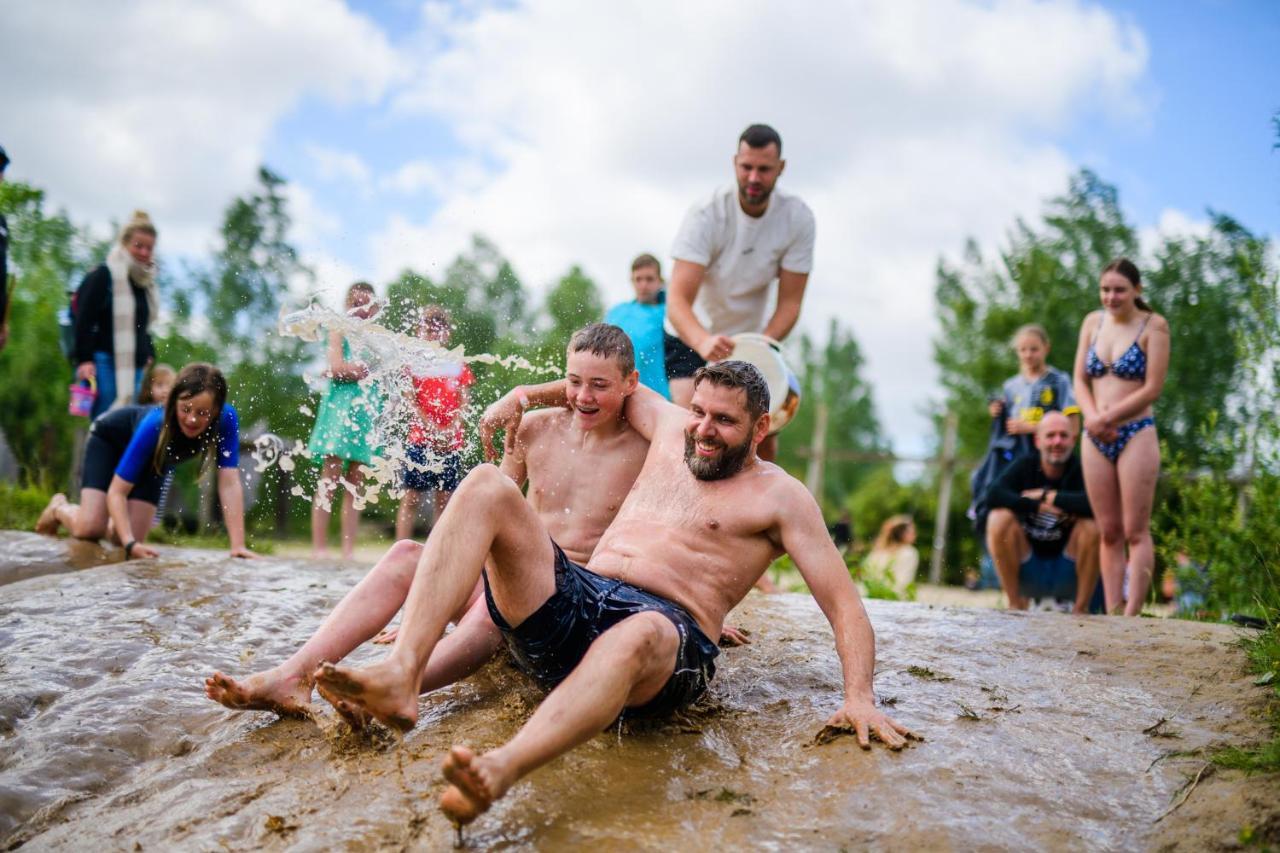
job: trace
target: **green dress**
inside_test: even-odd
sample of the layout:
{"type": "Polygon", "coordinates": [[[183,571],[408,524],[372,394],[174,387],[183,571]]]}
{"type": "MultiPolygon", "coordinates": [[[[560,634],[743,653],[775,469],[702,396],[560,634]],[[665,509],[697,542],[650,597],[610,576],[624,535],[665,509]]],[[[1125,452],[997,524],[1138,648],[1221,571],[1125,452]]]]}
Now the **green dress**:
{"type": "MultiPolygon", "coordinates": [[[[370,465],[377,450],[371,444],[376,419],[380,409],[380,400],[376,385],[363,390],[358,381],[330,379],[327,391],[320,405],[307,449],[318,462],[327,456],[336,456],[344,460],[370,465]]],[[[351,361],[350,347],[344,338],[342,345],[343,361],[351,361]]]]}

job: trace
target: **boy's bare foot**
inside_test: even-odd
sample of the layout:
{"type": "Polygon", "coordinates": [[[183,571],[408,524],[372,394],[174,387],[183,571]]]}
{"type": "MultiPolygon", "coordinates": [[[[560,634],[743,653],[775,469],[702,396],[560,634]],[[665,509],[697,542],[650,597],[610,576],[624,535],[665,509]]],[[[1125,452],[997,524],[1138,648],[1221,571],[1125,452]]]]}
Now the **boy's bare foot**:
{"type": "Polygon", "coordinates": [[[493,802],[502,797],[514,781],[501,771],[500,763],[493,758],[492,753],[477,757],[468,747],[458,745],[452,748],[443,761],[442,772],[450,786],[440,797],[440,807],[447,817],[458,826],[468,824],[490,808],[493,802]]]}
{"type": "Polygon", "coordinates": [[[48,505],[42,512],[38,519],[34,529],[38,534],[47,535],[56,535],[59,523],[56,514],[57,509],[68,502],[64,493],[58,493],[53,495],[48,505]]]}
{"type": "Polygon", "coordinates": [[[298,677],[289,675],[278,668],[249,676],[242,683],[217,671],[205,681],[205,692],[207,697],[233,710],[260,710],[273,712],[282,717],[299,718],[311,718],[310,698],[312,690],[311,685],[298,677]]]}
{"type": "Polygon", "coordinates": [[[337,709],[350,721],[348,714],[364,715],[401,731],[408,731],[416,725],[418,710],[418,679],[415,674],[406,674],[395,664],[386,661],[364,668],[352,668],[325,662],[316,670],[314,678],[322,696],[337,707],[337,702],[342,701],[347,709],[337,709]]]}

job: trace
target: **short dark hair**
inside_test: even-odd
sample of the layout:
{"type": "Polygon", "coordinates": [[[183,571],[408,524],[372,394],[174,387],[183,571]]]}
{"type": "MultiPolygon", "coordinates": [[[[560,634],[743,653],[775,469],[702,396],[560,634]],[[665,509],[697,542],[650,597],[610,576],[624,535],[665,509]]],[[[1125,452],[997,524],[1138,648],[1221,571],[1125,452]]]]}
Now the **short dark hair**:
{"type": "Polygon", "coordinates": [[[635,358],[633,345],[627,333],[617,326],[606,323],[593,323],[575,332],[569,341],[568,352],[590,351],[593,355],[611,358],[615,360],[624,378],[630,375],[635,369],[635,358]]]}
{"type": "Polygon", "coordinates": [[[782,152],[782,141],[778,132],[769,125],[761,124],[752,124],[743,131],[739,139],[739,143],[746,143],[750,148],[757,149],[764,148],[771,144],[777,145],[779,157],[782,152]]]}
{"type": "Polygon", "coordinates": [[[707,381],[716,386],[741,389],[745,392],[747,410],[753,421],[769,411],[771,400],[768,385],[762,373],[753,365],[747,362],[738,360],[731,360],[703,366],[697,369],[693,376],[695,390],[702,381],[707,381]]]}
{"type": "Polygon", "coordinates": [[[631,265],[631,271],[634,272],[640,269],[648,267],[652,267],[656,269],[660,278],[661,276],[661,265],[658,259],[650,253],[642,253],[635,258],[631,265]]]}

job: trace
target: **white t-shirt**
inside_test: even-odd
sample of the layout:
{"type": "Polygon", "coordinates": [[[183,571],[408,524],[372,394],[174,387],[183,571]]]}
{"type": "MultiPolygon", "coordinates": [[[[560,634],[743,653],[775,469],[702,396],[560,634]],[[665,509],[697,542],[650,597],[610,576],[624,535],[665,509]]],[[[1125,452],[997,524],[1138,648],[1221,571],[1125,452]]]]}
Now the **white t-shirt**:
{"type": "MultiPolygon", "coordinates": [[[[743,332],[762,332],[767,320],[766,316],[780,268],[797,274],[811,272],[815,234],[815,217],[802,200],[774,189],[764,214],[758,218],[745,215],[739,203],[736,185],[718,189],[710,198],[689,208],[672,247],[672,257],[706,266],[706,274],[693,305],[696,314],[710,333],[730,335],[743,332]]],[[[668,332],[675,334],[668,321],[668,332]]]]}

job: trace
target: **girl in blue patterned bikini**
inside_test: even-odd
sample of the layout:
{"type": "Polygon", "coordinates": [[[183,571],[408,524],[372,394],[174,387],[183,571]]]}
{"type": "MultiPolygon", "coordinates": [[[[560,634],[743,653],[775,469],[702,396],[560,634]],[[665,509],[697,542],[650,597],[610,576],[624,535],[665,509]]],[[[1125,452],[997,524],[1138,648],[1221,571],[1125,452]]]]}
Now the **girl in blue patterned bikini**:
{"type": "Polygon", "coordinates": [[[1152,580],[1154,556],[1150,519],[1161,459],[1152,409],[1162,390],[1168,367],[1170,340],[1168,323],[1143,301],[1140,272],[1130,260],[1121,258],[1106,266],[1099,281],[1102,310],[1089,313],[1082,326],[1074,365],[1074,388],[1088,441],[1082,442],[1082,463],[1087,492],[1101,536],[1100,566],[1108,613],[1140,614],[1152,580]]]}

